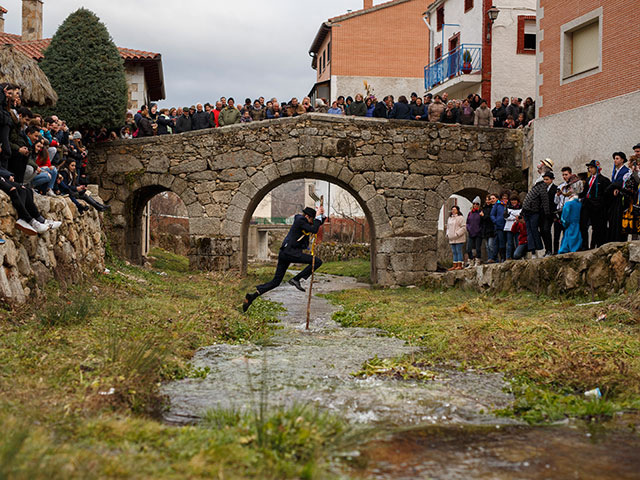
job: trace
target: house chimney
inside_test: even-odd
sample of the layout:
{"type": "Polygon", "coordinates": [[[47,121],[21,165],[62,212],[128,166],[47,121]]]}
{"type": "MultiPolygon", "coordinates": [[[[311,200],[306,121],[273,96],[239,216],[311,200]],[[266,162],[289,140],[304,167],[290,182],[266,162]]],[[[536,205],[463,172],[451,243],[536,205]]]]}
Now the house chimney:
{"type": "Polygon", "coordinates": [[[364,0],[364,8],[365,10],[373,7],[373,0],[364,0]]]}
{"type": "Polygon", "coordinates": [[[43,0],[22,0],[22,41],[31,41],[42,40],[43,34],[43,0]]]}
{"type": "Polygon", "coordinates": [[[0,7],[0,33],[4,33],[5,31],[5,23],[4,14],[8,11],[1,6],[0,7]]]}

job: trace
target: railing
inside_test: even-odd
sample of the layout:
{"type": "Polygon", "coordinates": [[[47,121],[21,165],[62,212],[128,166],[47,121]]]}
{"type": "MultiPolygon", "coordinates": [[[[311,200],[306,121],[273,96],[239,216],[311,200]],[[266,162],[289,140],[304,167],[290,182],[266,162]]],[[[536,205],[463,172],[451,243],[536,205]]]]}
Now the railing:
{"type": "Polygon", "coordinates": [[[482,46],[475,44],[463,44],[425,67],[424,71],[425,79],[425,89],[428,91],[437,85],[462,74],[479,73],[482,67],[482,46]]]}

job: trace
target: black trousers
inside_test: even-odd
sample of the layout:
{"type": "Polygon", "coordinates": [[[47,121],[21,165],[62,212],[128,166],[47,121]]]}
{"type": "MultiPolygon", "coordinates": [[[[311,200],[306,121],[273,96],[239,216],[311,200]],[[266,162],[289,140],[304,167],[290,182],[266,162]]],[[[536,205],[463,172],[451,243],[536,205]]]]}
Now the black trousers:
{"type": "Polygon", "coordinates": [[[553,226],[553,242],[554,246],[553,253],[557,254],[559,250],[561,235],[563,235],[564,229],[561,222],[559,221],[554,221],[553,226]]]}
{"type": "MultiPolygon", "coordinates": [[[[267,283],[257,286],[256,289],[261,295],[279,286],[281,283],[285,275],[287,270],[292,263],[301,264],[305,264],[308,266],[294,277],[294,279],[298,280],[310,278],[312,271],[312,264],[313,258],[311,255],[303,253],[293,255],[285,252],[284,250],[280,250],[278,258],[278,261],[273,279],[267,283]]],[[[317,257],[315,259],[315,270],[317,270],[323,263],[321,259],[317,257]]]]}
{"type": "Polygon", "coordinates": [[[540,228],[540,233],[545,249],[546,253],[551,253],[553,250],[552,239],[552,235],[553,215],[542,216],[541,220],[539,230],[540,228]]]}
{"type": "Polygon", "coordinates": [[[34,218],[38,218],[41,216],[33,200],[33,193],[32,189],[4,179],[0,179],[0,189],[9,195],[12,203],[18,214],[18,218],[29,222],[34,218]]]}
{"type": "Polygon", "coordinates": [[[590,223],[592,229],[592,235],[590,244],[590,248],[596,248],[606,244],[606,224],[607,226],[606,210],[600,205],[595,205],[586,200],[582,204],[580,223],[580,228],[583,241],[582,246],[583,251],[589,249],[588,237],[588,228],[590,223]]]}

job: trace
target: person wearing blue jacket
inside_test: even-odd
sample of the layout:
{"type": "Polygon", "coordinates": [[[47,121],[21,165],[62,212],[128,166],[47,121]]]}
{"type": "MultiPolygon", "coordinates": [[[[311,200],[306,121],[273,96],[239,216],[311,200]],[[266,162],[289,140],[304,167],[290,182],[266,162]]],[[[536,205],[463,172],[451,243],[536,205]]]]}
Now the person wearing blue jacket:
{"type": "Polygon", "coordinates": [[[495,203],[491,212],[491,219],[495,225],[496,247],[499,254],[500,262],[503,262],[506,258],[506,238],[504,230],[506,220],[504,216],[506,206],[508,205],[510,192],[502,192],[500,196],[500,200],[495,203]]]}
{"type": "Polygon", "coordinates": [[[388,118],[393,119],[400,119],[411,120],[411,108],[406,97],[404,96],[400,96],[390,112],[388,118]]]}
{"type": "Polygon", "coordinates": [[[316,210],[310,207],[304,208],[302,212],[294,217],[294,222],[283,242],[279,251],[277,267],[273,279],[266,283],[256,287],[256,291],[246,295],[242,308],[245,313],[256,298],[280,285],[290,265],[294,263],[308,265],[304,269],[292,278],[288,283],[301,291],[305,291],[300,282],[310,277],[313,271],[317,270],[323,263],[321,259],[316,257],[314,263],[312,255],[302,252],[309,249],[309,240],[311,235],[317,233],[325,220],[324,209],[321,205],[316,216],[316,210]],[[312,261],[316,267],[312,269],[312,261]]]}

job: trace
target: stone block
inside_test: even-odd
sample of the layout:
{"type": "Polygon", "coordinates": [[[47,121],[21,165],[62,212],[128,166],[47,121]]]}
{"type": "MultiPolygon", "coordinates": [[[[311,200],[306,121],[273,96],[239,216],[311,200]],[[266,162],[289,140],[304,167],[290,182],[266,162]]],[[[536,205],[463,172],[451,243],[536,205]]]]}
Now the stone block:
{"type": "Polygon", "coordinates": [[[315,156],[323,154],[323,140],[319,137],[303,135],[299,137],[299,154],[305,156],[315,156]]]}
{"type": "Polygon", "coordinates": [[[254,198],[257,194],[258,192],[258,188],[250,181],[246,181],[241,184],[241,185],[238,191],[243,194],[250,198],[254,198]]]}
{"type": "Polygon", "coordinates": [[[179,196],[182,194],[189,185],[184,179],[174,177],[170,175],[162,175],[160,178],[160,184],[168,188],[171,188],[172,191],[179,196]]]}
{"type": "Polygon", "coordinates": [[[111,175],[119,173],[127,173],[135,171],[143,171],[143,164],[138,159],[131,156],[114,154],[109,156],[106,166],[106,171],[108,175],[111,175]]]}
{"type": "Polygon", "coordinates": [[[171,163],[169,159],[164,155],[153,156],[149,162],[146,168],[146,173],[167,173],[169,169],[171,163]]]}
{"type": "Polygon", "coordinates": [[[411,174],[403,176],[404,182],[403,180],[402,188],[409,189],[423,190],[425,187],[424,175],[415,174],[411,174]]]}
{"type": "Polygon", "coordinates": [[[386,202],[387,208],[387,213],[389,217],[393,217],[401,215],[402,207],[402,200],[397,198],[388,198],[386,202]]]}
{"type": "Polygon", "coordinates": [[[423,216],[425,208],[424,203],[419,200],[407,199],[403,201],[402,209],[402,213],[406,216],[412,217],[416,217],[423,216]]]}
{"type": "Polygon", "coordinates": [[[221,229],[221,221],[217,218],[202,217],[200,218],[191,218],[189,222],[189,231],[191,235],[214,236],[219,234],[221,229]]]}
{"type": "Polygon", "coordinates": [[[382,156],[378,155],[373,155],[369,156],[355,157],[349,160],[349,165],[352,170],[356,172],[374,171],[378,171],[382,169],[383,163],[382,156]]]}
{"type": "Polygon", "coordinates": [[[273,182],[279,178],[280,174],[279,170],[278,172],[278,168],[275,164],[271,164],[266,166],[263,170],[264,175],[266,176],[269,182],[269,183],[273,182]]]}
{"type": "Polygon", "coordinates": [[[362,188],[358,193],[358,194],[363,202],[367,202],[371,199],[376,195],[376,191],[374,187],[373,186],[369,184],[362,188]]]}
{"type": "Polygon", "coordinates": [[[375,183],[377,188],[398,188],[402,187],[405,180],[405,175],[401,173],[397,172],[375,172],[375,183]]]}
{"type": "Polygon", "coordinates": [[[181,196],[180,197],[186,206],[187,206],[197,201],[197,197],[194,191],[190,188],[189,188],[182,192],[181,196]]]}
{"type": "Polygon", "coordinates": [[[170,168],[170,174],[176,175],[184,173],[188,173],[201,172],[207,170],[207,164],[206,160],[202,159],[198,159],[190,161],[181,163],[178,165],[170,168]]]}
{"type": "Polygon", "coordinates": [[[292,165],[290,160],[285,160],[287,161],[283,161],[276,164],[281,177],[287,176],[293,173],[292,165]]]}
{"type": "Polygon", "coordinates": [[[187,181],[215,181],[218,177],[218,173],[214,171],[210,170],[205,170],[198,172],[192,173],[187,176],[187,181]]]}
{"type": "Polygon", "coordinates": [[[195,218],[203,217],[205,212],[205,208],[203,207],[203,203],[208,203],[206,202],[199,202],[201,203],[196,202],[186,207],[188,214],[190,219],[195,218]]]}
{"type": "Polygon", "coordinates": [[[334,161],[330,161],[327,167],[327,169],[326,173],[329,177],[333,178],[337,178],[342,168],[343,168],[341,164],[334,161]]]}
{"type": "Polygon", "coordinates": [[[224,153],[209,159],[208,163],[211,170],[223,170],[233,168],[242,168],[259,166],[264,161],[264,156],[261,154],[252,150],[245,149],[237,151],[224,153]]]}
{"type": "Polygon", "coordinates": [[[326,173],[327,168],[329,163],[328,159],[324,157],[318,157],[314,159],[313,166],[313,171],[317,173],[323,174],[326,173]]]}
{"type": "Polygon", "coordinates": [[[356,174],[351,180],[350,182],[350,186],[356,191],[358,191],[368,184],[368,181],[360,174],[356,174]]]}
{"type": "Polygon", "coordinates": [[[417,160],[409,163],[409,172],[415,174],[436,175],[440,172],[440,168],[436,161],[430,160],[417,160]]]}
{"type": "Polygon", "coordinates": [[[231,168],[221,171],[219,174],[219,180],[223,182],[242,182],[248,178],[248,177],[244,169],[240,168],[231,168]]]}
{"type": "Polygon", "coordinates": [[[636,241],[629,243],[629,260],[632,262],[636,263],[640,263],[640,242],[636,241]]]}
{"type": "Polygon", "coordinates": [[[297,139],[291,139],[280,142],[273,142],[271,146],[271,151],[273,160],[277,162],[285,159],[289,159],[295,157],[299,155],[299,145],[297,139]]]}
{"type": "Polygon", "coordinates": [[[258,190],[261,190],[265,188],[270,182],[266,175],[261,171],[258,171],[253,175],[249,179],[258,190]]]}
{"type": "Polygon", "coordinates": [[[353,179],[354,175],[354,174],[349,168],[345,167],[343,167],[340,171],[338,178],[340,180],[346,184],[349,184],[352,179],[353,179]]]}
{"type": "Polygon", "coordinates": [[[384,165],[386,170],[391,171],[404,171],[408,169],[408,165],[407,161],[403,156],[398,154],[388,156],[384,157],[384,165]]]}

